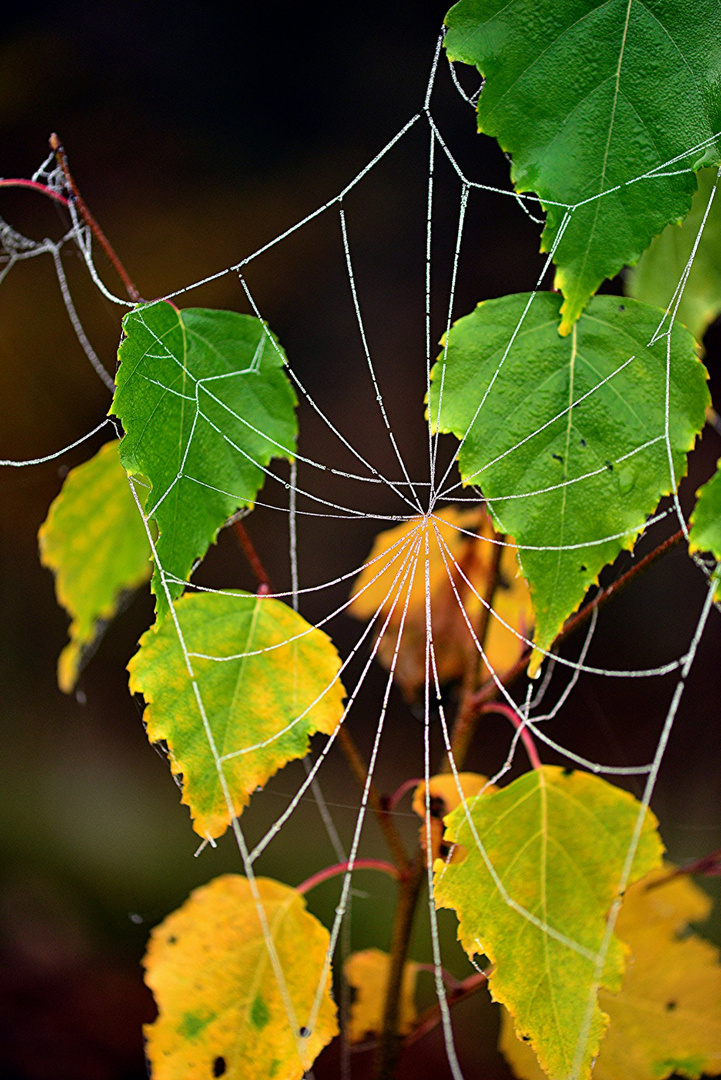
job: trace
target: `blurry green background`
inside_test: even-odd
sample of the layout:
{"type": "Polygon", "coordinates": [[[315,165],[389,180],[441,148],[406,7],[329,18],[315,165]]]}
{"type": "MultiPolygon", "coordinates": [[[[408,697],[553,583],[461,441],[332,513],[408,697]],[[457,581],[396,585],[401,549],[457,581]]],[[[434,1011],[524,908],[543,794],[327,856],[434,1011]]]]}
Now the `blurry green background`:
{"type": "MultiPolygon", "coordinates": [[[[0,174],[27,178],[46,156],[48,135],[59,132],[81,191],[145,297],[161,296],[236,262],[335,195],[422,105],[444,3],[278,4],[88,2],[23,5],[4,17],[0,42],[0,174]]],[[[140,1025],[154,1014],[138,965],[149,929],[211,875],[241,868],[231,840],[193,859],[197,843],[165,761],[144,739],[141,704],[128,696],[124,668],[153,612],[148,596],[138,597],[110,629],[72,698],[57,691],[53,672],[68,622],[54,602],[52,577],[38,563],[35,536],[67,469],[91,455],[99,440],[39,468],[0,471],[2,689],[0,843],[0,1075],[6,1080],[128,1080],[145,1075],[140,1025]]],[[[389,414],[412,475],[426,476],[426,435],[423,423],[425,223],[428,130],[420,123],[345,201],[361,303],[389,414]]],[[[355,324],[335,210],[306,227],[246,268],[248,284],[311,394],[378,468],[393,469],[355,324]]],[[[0,288],[0,458],[33,458],[72,442],[101,420],[110,401],[72,334],[49,257],[17,265],[0,288]]],[[[721,620],[714,614],[680,711],[654,802],[672,858],[682,862],[720,846],[719,724],[721,620]]],[[[603,613],[590,662],[616,667],[655,665],[685,650],[704,594],[700,576],[679,548],[603,613]]],[[[597,760],[620,763],[650,760],[674,682],[583,679],[553,727],[554,737],[597,760]]],[[[465,314],[479,299],[533,287],[539,270],[538,230],[508,197],[476,196],[470,204],[455,314],[465,314]]],[[[378,526],[300,519],[301,584],[324,582],[360,564],[378,526]]],[[[509,166],[494,144],[475,135],[472,111],[459,99],[442,64],[433,109],[469,176],[506,187],[509,166]]],[[[335,858],[312,801],[306,799],[256,869],[294,885],[335,858]]],[[[67,247],[63,263],[87,333],[112,373],[122,310],[99,296],[75,250],[67,247]]],[[[379,766],[379,787],[388,792],[422,769],[422,724],[394,694],[379,766]]],[[[505,1066],[492,1050],[496,1019],[480,996],[457,1011],[461,1062],[469,1077],[507,1077],[505,1066]]],[[[443,332],[459,187],[441,161],[437,189],[434,340],[443,332]]],[[[358,874],[353,910],[353,947],[387,946],[393,888],[367,872],[358,874]]],[[[62,236],[67,218],[40,195],[2,190],[0,216],[35,239],[62,236]]],[[[287,517],[258,509],[247,524],[277,584],[288,585],[287,517]]],[[[360,796],[341,758],[333,755],[320,777],[341,837],[349,842],[360,796]]],[[[251,838],[262,835],[304,776],[299,764],[277,776],[242,819],[251,838]]],[[[232,535],[223,534],[201,574],[206,582],[252,588],[254,584],[232,535]]],[[[301,451],[344,468],[353,461],[307,407],[301,407],[301,451]]],[[[349,722],[360,745],[371,747],[384,679],[375,671],[349,722]]],[[[249,309],[233,274],[187,294],[181,304],[249,309]]],[[[391,493],[371,488],[373,499],[305,473],[301,480],[325,496],[390,513],[399,509],[391,493]]],[[[500,720],[486,721],[471,765],[490,773],[502,762],[510,736],[500,720]]],[[[402,1075],[449,1076],[438,1031],[410,1052],[402,1075]]],[[[721,439],[710,431],[696,455],[684,498],[709,474],[721,450],[721,439]]],[[[309,906],[329,923],[340,887],[336,881],[313,891],[309,906]]],[[[460,975],[470,970],[454,944],[454,919],[442,912],[449,967],[460,975]]],[[[346,596],[342,587],[303,606],[315,618],[346,596]]],[[[330,629],[340,649],[348,649],[358,628],[341,618],[330,629]]],[[[315,1067],[318,1079],[338,1075],[337,1052],[332,1048],[315,1067]]],[[[707,361],[718,388],[719,332],[711,328],[707,361]]],[[[412,842],[418,822],[401,802],[398,824],[412,842]]],[[[385,855],[372,820],[361,853],[385,855]]],[[[424,919],[412,955],[429,959],[424,919]]],[[[121,287],[100,255],[97,264],[112,289],[121,287]]],[[[356,1055],[353,1076],[365,1076],[369,1055],[356,1055]]]]}

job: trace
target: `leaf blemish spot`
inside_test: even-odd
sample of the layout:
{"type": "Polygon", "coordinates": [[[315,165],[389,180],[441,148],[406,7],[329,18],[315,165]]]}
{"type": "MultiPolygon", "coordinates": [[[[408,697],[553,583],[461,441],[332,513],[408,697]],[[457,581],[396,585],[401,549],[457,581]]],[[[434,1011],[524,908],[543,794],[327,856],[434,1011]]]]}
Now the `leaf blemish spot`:
{"type": "Polygon", "coordinates": [[[581,564],[579,568],[579,571],[581,572],[585,572],[588,570],[587,569],[586,565],[582,564],[581,564]]]}
{"type": "Polygon", "coordinates": [[[311,1031],[308,1027],[302,1026],[299,1030],[299,1036],[306,1039],[310,1037],[311,1031]]]}
{"type": "Polygon", "coordinates": [[[225,1058],[223,1056],[219,1056],[214,1059],[212,1070],[214,1078],[222,1077],[226,1073],[227,1069],[225,1058]]]}
{"type": "Polygon", "coordinates": [[[675,1010],[677,1006],[677,1002],[674,1000],[672,1000],[667,1002],[665,1007],[667,1011],[671,1011],[675,1010]]]}

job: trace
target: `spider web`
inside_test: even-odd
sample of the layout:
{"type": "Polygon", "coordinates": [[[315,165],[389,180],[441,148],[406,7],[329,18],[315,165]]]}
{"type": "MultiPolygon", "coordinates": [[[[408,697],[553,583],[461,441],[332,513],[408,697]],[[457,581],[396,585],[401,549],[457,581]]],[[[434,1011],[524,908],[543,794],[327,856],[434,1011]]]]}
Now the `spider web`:
{"type": "MultiPolygon", "coordinates": [[[[544,222],[538,198],[470,179],[457,162],[432,111],[432,92],[439,73],[442,37],[438,42],[423,105],[367,165],[334,197],[237,263],[163,297],[174,300],[225,275],[235,275],[249,308],[261,321],[264,316],[246,279],[246,268],[318,217],[338,215],[339,239],[373,406],[377,410],[397,468],[392,474],[373,463],[373,447],[361,446],[344,434],[344,416],[334,418],[318,404],[291,363],[285,368],[306,413],[312,412],[355,463],[352,471],[278,445],[279,450],[294,458],[288,479],[272,467],[263,468],[269,487],[255,503],[283,514],[288,520],[290,590],[268,594],[288,601],[296,611],[310,594],[324,594],[353,581],[365,566],[372,571],[370,585],[391,579],[383,598],[344,658],[338,677],[343,676],[348,696],[340,723],[315,758],[304,760],[305,776],[281,814],[253,846],[236,816],[224,766],[231,759],[265,747],[273,739],[220,752],[214,740],[213,721],[196,678],[195,661],[223,662],[268,651],[263,649],[223,656],[194,653],[188,646],[171,601],[169,585],[180,582],[159,561],[148,521],[168,490],[144,513],[135,481],[129,481],[147,533],[230,816],[241,863],[253,895],[266,946],[299,1054],[317,1019],[330,966],[337,952],[349,954],[353,869],[358,858],[414,581],[423,578],[425,589],[425,674],[423,709],[426,850],[432,851],[431,818],[432,733],[438,728],[466,818],[477,847],[504,902],[546,934],[588,959],[594,970],[593,985],[577,1041],[573,1077],[577,1075],[588,1038],[595,1002],[624,890],[629,880],[646,810],[650,802],[678,709],[714,601],[710,568],[701,558],[694,561],[709,583],[686,651],[653,668],[608,669],[586,662],[599,616],[594,608],[577,660],[549,651],[540,684],[529,680],[520,698],[512,696],[487,656],[466,607],[458,582],[526,646],[533,643],[490,605],[455,558],[438,526],[456,527],[444,517],[444,506],[455,502],[481,507],[485,500],[477,487],[462,495],[452,459],[444,468],[435,415],[427,418],[427,474],[411,476],[388,413],[363,316],[363,301],[355,272],[346,198],[412,130],[425,126],[428,133],[425,298],[425,373],[428,392],[435,340],[433,237],[437,219],[436,178],[439,157],[449,163],[457,179],[456,233],[443,329],[447,334],[457,313],[454,308],[469,201],[491,195],[511,198],[536,225],[544,222]],[[572,764],[601,775],[640,777],[644,785],[636,825],[597,954],[570,938],[517,902],[507,889],[476,830],[451,749],[451,725],[438,671],[429,565],[431,545],[436,544],[456,602],[474,646],[495,681],[500,697],[521,720],[509,739],[505,760],[486,786],[498,783],[513,766],[524,731],[572,764]],[[330,942],[309,1016],[296,1015],[256,880],[255,865],[309,792],[314,797],[338,861],[347,864],[330,932],[330,942]],[[651,760],[624,766],[592,760],[548,734],[583,673],[618,679],[651,679],[677,673],[651,760]],[[372,668],[382,640],[395,614],[399,627],[378,710],[367,772],[349,847],[342,842],[320,785],[321,772],[372,668]],[[300,584],[297,523],[300,517],[383,522],[417,522],[409,532],[380,555],[316,585],[300,584]],[[345,497],[330,499],[313,490],[313,477],[329,473],[344,484],[345,497]],[[380,486],[392,494],[398,504],[396,513],[373,512],[366,504],[380,486]],[[544,708],[549,692],[556,694],[552,706],[544,708]]],[[[61,260],[63,246],[76,245],[98,290],[108,299],[124,308],[136,306],[110,292],[94,267],[92,235],[69,200],[70,228],[58,242],[28,240],[4,222],[0,226],[0,282],[18,262],[45,254],[52,259],[68,317],[92,367],[111,393],[115,384],[88,339],[74,305],[61,260]]],[[[716,191],[714,186],[687,265],[651,342],[666,339],[667,363],[664,429],[633,452],[662,441],[667,448],[670,488],[677,490],[669,433],[670,332],[716,191]]],[[[454,1080],[462,1078],[445,987],[431,860],[427,860],[427,889],[434,976],[448,1063],[454,1080]]],[[[481,412],[537,294],[547,280],[555,251],[574,212],[583,203],[563,206],[564,220],[473,421],[481,412]]],[[[674,516],[687,539],[689,534],[677,493],[670,506],[628,531],[595,538],[588,546],[636,533],[665,518],[674,516]]],[[[34,459],[0,461],[4,467],[26,467],[59,458],[113,424],[106,418],[70,445],[34,459]]],[[[51,155],[31,179],[64,199],[65,182],[51,155]]],[[[698,147],[638,175],[639,181],[683,170],[684,159],[698,147]]],[[[331,628],[352,602],[331,605],[314,626],[331,628]]],[[[450,64],[449,73],[461,97],[474,108],[480,91],[467,95],[450,64]]],[[[484,543],[509,546],[506,541],[458,527],[459,532],[484,543]]],[[[349,1047],[342,1041],[341,1076],[350,1076],[349,1047]]],[[[583,396],[592,395],[632,361],[632,357],[583,396]]],[[[274,740],[301,721],[308,709],[273,736],[274,740]]],[[[196,420],[210,422],[196,397],[196,420]]],[[[577,398],[549,424],[577,407],[584,398],[577,398]]],[[[221,591],[192,582],[186,588],[209,592],[221,591]]],[[[347,1020],[348,994],[341,999],[342,1020],[347,1020]]],[[[571,482],[581,483],[597,474],[593,470],[571,482]]],[[[549,546],[538,550],[567,550],[574,545],[549,546]]],[[[265,348],[278,348],[268,331],[265,348]]],[[[538,427],[521,441],[531,440],[544,429],[538,427]]],[[[601,199],[618,189],[612,188],[592,198],[601,199]]],[[[541,492],[526,492],[506,497],[528,497],[541,492]]],[[[171,355],[159,338],[158,348],[171,355]]]]}

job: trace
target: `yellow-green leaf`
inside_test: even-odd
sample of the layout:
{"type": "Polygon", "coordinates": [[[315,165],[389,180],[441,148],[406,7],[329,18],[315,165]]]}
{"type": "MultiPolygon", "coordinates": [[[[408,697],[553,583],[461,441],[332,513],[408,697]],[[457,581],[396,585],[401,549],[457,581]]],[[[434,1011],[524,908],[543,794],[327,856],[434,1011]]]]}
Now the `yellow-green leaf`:
{"type": "Polygon", "coordinates": [[[697,491],[697,502],[690,520],[689,549],[690,553],[710,551],[717,561],[714,577],[716,583],[715,592],[715,601],[721,601],[721,459],[718,460],[715,474],[697,491]]]}
{"type": "MultiPolygon", "coordinates": [[[[496,548],[490,541],[495,536],[489,515],[482,509],[463,510],[449,505],[427,519],[417,518],[380,533],[375,540],[366,565],[355,581],[349,613],[361,619],[369,619],[380,606],[382,621],[392,608],[395,592],[387,595],[405,555],[410,553],[420,538],[419,565],[413,579],[407,611],[404,602],[396,604],[378,648],[377,659],[388,668],[393,660],[401,622],[404,617],[403,636],[396,660],[394,678],[408,699],[413,700],[424,687],[426,626],[424,561],[426,531],[429,539],[429,575],[435,656],[439,679],[442,684],[460,679],[467,668],[469,654],[477,651],[469,631],[466,617],[476,627],[483,604],[479,597],[486,597],[496,548]],[[456,564],[474,588],[470,590],[456,564]],[[463,600],[465,618],[455,594],[463,600]],[[380,574],[386,558],[389,566],[380,574]],[[391,561],[394,550],[400,556],[391,561]]],[[[515,664],[525,645],[519,634],[528,637],[533,629],[533,611],[528,586],[521,573],[515,546],[508,541],[501,554],[499,586],[495,593],[484,648],[489,664],[500,677],[515,664]]],[[[481,671],[481,678],[489,676],[487,671],[481,671]]]]}
{"type": "Polygon", "coordinates": [[[144,962],[147,982],[156,999],[159,1017],[144,1029],[153,1080],[210,1080],[221,1076],[228,1080],[300,1080],[323,1047],[337,1034],[336,1008],[330,994],[329,974],[314,1029],[306,1034],[306,1026],[314,1005],[329,941],[328,931],[306,909],[304,898],[294,889],[272,879],[256,878],[260,901],[285,984],[283,990],[279,985],[248,880],[238,875],[225,875],[194,891],[187,901],[153,930],[144,962]]]}
{"type": "Polygon", "coordinates": [[[93,458],[70,471],[38,534],[41,562],[54,572],[57,601],[70,614],[69,641],[58,659],[58,684],[65,693],[72,691],[82,667],[93,651],[106,624],[114,617],[124,595],[150,578],[150,549],[146,533],[118,454],[118,444],[116,440],[105,444],[93,458]]]}
{"type": "MultiPolygon", "coordinates": [[[[688,930],[688,923],[705,921],[712,905],[708,896],[687,878],[678,878],[648,890],[648,885],[664,873],[656,872],[635,885],[627,892],[615,930],[631,951],[622,990],[616,995],[602,991],[599,998],[611,1021],[593,1072],[593,1080],[662,1080],[674,1073],[696,1080],[702,1074],[717,1075],[721,1070],[721,973],[719,949],[688,930]]],[[[504,1009],[500,1047],[520,1080],[544,1080],[545,1076],[528,1046],[516,1038],[510,1018],[504,1009]]]]}
{"type": "MultiPolygon", "coordinates": [[[[375,947],[350,954],[344,965],[344,973],[348,982],[355,990],[355,998],[351,1006],[350,1020],[346,1033],[349,1042],[356,1043],[367,1037],[379,1034],[382,1026],[387,984],[390,971],[391,956],[375,947]]],[[[399,1006],[398,1033],[403,1036],[410,1031],[416,1022],[415,989],[420,965],[412,960],[404,964],[399,1006]]]]}
{"type": "Polygon", "coordinates": [[[329,638],[281,601],[249,593],[187,594],[173,605],[193,674],[192,678],[173,618],[142,635],[139,649],[128,665],[131,692],[142,692],[147,704],[145,720],[149,740],[167,742],[173,774],[182,776],[183,802],[190,807],[194,828],[203,837],[217,837],[225,831],[232,818],[223,790],[223,781],[228,787],[234,815],[239,815],[253,791],[289,761],[305,756],[313,732],[332,733],[342,716],[344,690],[339,677],[340,659],[329,638]],[[202,703],[202,716],[195,687],[202,703]]]}
{"type": "MultiPolygon", "coordinates": [[[[436,863],[436,904],[455,909],[459,919],[459,938],[468,955],[485,954],[495,966],[488,985],[492,995],[512,1012],[517,1032],[529,1041],[552,1080],[587,1080],[608,1020],[592,997],[596,981],[596,962],[604,937],[608,910],[615,898],[639,816],[640,804],[629,794],[590,774],[545,766],[476,801],[471,809],[475,832],[498,879],[493,878],[460,805],[447,819],[446,841],[461,843],[468,853],[463,863],[436,863]]],[[[638,879],[660,863],[662,847],[652,813],[645,813],[630,880],[638,879]]],[[[623,945],[614,934],[608,944],[599,985],[618,991],[625,965],[623,945]]]]}

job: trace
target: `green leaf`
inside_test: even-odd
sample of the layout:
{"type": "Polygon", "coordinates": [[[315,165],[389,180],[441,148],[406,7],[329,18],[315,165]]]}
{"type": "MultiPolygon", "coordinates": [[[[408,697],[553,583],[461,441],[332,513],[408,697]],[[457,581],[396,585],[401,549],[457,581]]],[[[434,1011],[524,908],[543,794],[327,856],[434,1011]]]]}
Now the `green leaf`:
{"type": "Polygon", "coordinates": [[[124,596],[147,580],[151,573],[150,548],[145,529],[118,454],[118,444],[116,440],[105,444],[93,458],[70,471],[38,534],[41,562],[54,572],[57,601],[70,614],[69,643],[59,656],[57,673],[59,687],[66,693],[72,692],[82,667],[92,654],[107,623],[114,617],[124,596]]]}
{"type": "Polygon", "coordinates": [[[666,337],[652,341],[663,313],[639,302],[608,296],[595,297],[569,337],[558,336],[559,295],[539,293],[521,322],[529,297],[524,293],[486,302],[452,326],[446,359],[433,367],[430,404],[432,420],[437,422],[440,381],[444,384],[439,429],[465,439],[458,456],[463,483],[480,485],[500,531],[515,537],[523,572],[529,581],[536,615],[535,645],[547,650],[568,616],[575,610],[603,567],[633,543],[661,497],[675,489],[686,470],[686,456],[703,426],[708,398],[705,369],[696,356],[694,339],[683,327],[674,326],[670,339],[669,437],[675,474],[671,478],[665,437],[666,337]]]}
{"type": "Polygon", "coordinates": [[[711,552],[718,563],[713,574],[716,582],[715,601],[721,601],[721,459],[719,459],[714,476],[697,491],[697,502],[690,520],[689,552],[711,552]]]}
{"type": "Polygon", "coordinates": [[[142,692],[147,704],[144,719],[149,740],[167,742],[172,772],[182,778],[182,802],[190,807],[195,830],[203,837],[219,837],[232,820],[222,786],[226,783],[235,816],[240,814],[253,791],[285,764],[308,753],[309,736],[317,731],[331,734],[342,716],[344,689],[339,677],[340,658],[328,637],[279,600],[245,593],[190,593],[174,603],[174,610],[192,670],[192,678],[173,618],[143,634],[138,651],[128,665],[131,692],[142,692]],[[204,717],[197,702],[196,686],[202,702],[204,717]]]}
{"type": "MultiPolygon", "coordinates": [[[[183,582],[189,577],[195,561],[202,558],[227,518],[240,508],[252,506],[264,479],[263,469],[275,457],[293,458],[297,429],[294,408],[297,400],[283,369],[284,356],[272,334],[258,319],[233,312],[192,309],[181,311],[165,301],[133,309],[123,320],[125,338],[119,349],[120,364],[111,414],[120,417],[125,433],[120,450],[122,463],[131,475],[144,475],[151,485],[147,511],[158,527],[157,555],[164,572],[183,582]]],[[[159,615],[167,614],[167,600],[158,565],[152,581],[159,615]]],[[[172,598],[182,594],[183,584],[170,579],[167,584],[172,598]]]]}
{"type": "MultiPolygon", "coordinates": [[[[630,296],[662,308],[670,306],[692,251],[717,178],[717,169],[704,169],[699,173],[697,194],[693,198],[691,211],[681,225],[671,224],[656,238],[627,278],[626,290],[630,296]]],[[[677,312],[677,319],[687,326],[700,343],[709,326],[721,311],[721,198],[716,194],[712,203],[677,312]]]]}
{"type": "Polygon", "coordinates": [[[478,104],[478,129],[495,137],[513,159],[512,180],[518,192],[537,192],[547,214],[541,250],[551,251],[568,207],[576,207],[555,253],[557,286],[564,292],[562,333],[566,333],[603,280],[636,262],[655,234],[687,214],[696,185],[692,170],[720,160],[715,134],[721,129],[720,85],[721,81],[721,10],[716,0],[540,0],[461,0],[447,15],[446,47],[449,58],[475,65],[486,79],[478,104]]]}
{"type": "Polygon", "coordinates": [[[226,874],[195,890],[184,904],[153,930],[144,962],[147,983],[154,993],[160,1014],[154,1023],[145,1026],[146,1048],[154,1080],[208,1080],[222,1076],[227,1080],[249,1080],[254,1077],[278,1080],[301,1080],[322,1048],[337,1034],[336,1008],[330,993],[330,972],[323,990],[317,1020],[308,1035],[299,1034],[313,1010],[329,942],[329,933],[305,907],[305,900],[295,889],[268,878],[255,878],[255,885],[284,980],[287,1000],[279,987],[256,906],[256,900],[247,878],[226,874]]]}
{"type": "MultiPolygon", "coordinates": [[[[587,1080],[608,1020],[594,999],[598,987],[618,991],[625,966],[624,947],[614,934],[610,938],[602,973],[596,971],[596,959],[603,944],[608,910],[616,897],[642,806],[629,794],[590,774],[546,766],[524,775],[504,789],[482,796],[470,806],[475,831],[506,894],[506,898],[491,875],[461,805],[446,818],[446,840],[461,844],[468,853],[461,863],[436,862],[436,905],[455,909],[459,920],[458,936],[468,955],[485,954],[495,966],[489,981],[490,994],[512,1012],[518,1035],[530,1042],[547,1074],[554,1080],[587,1080]]],[[[645,813],[630,879],[635,881],[660,864],[662,848],[652,813],[645,813]]]]}

